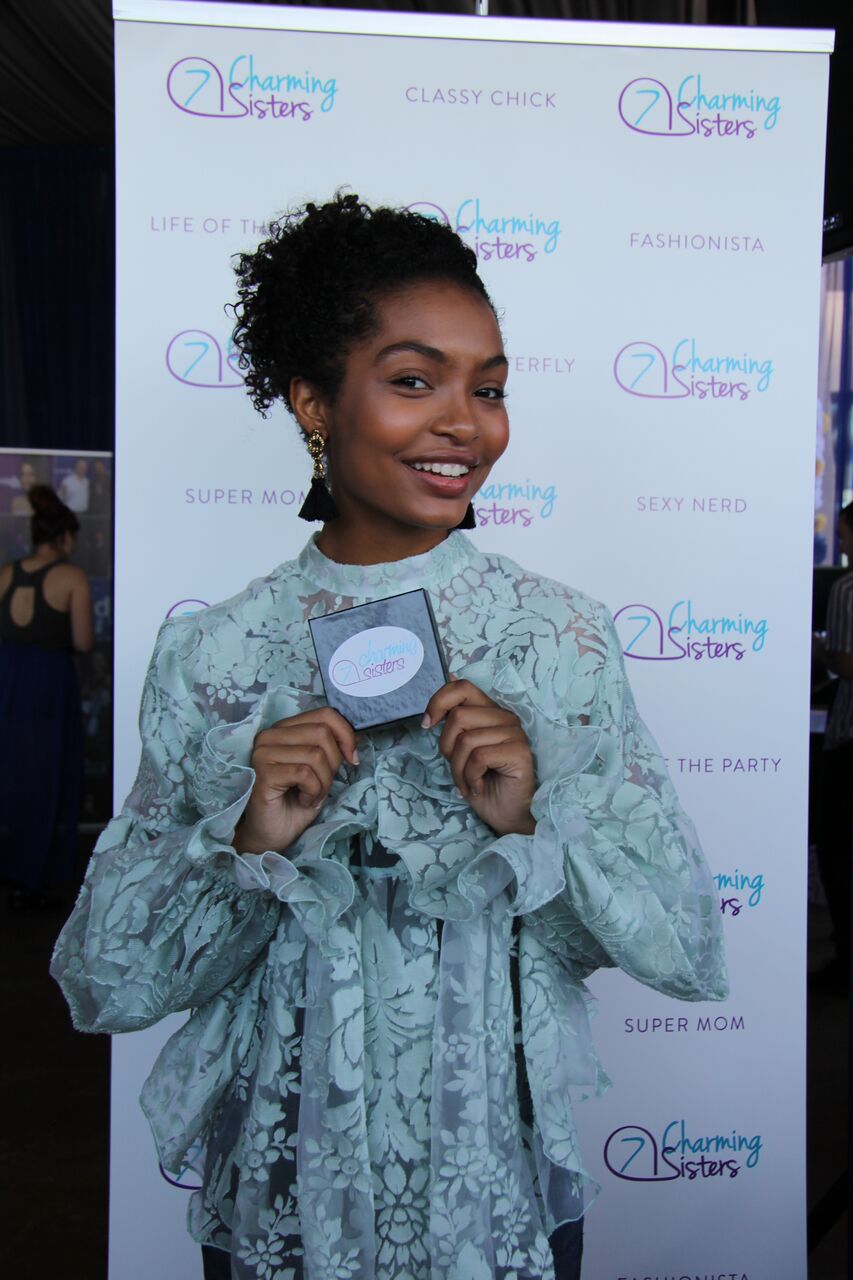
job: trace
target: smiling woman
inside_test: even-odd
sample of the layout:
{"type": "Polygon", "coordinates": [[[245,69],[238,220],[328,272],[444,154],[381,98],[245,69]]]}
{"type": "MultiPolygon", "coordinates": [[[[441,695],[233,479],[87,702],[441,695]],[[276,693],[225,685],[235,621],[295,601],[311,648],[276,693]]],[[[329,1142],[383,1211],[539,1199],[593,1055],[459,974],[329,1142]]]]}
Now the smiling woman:
{"type": "MultiPolygon", "coordinates": [[[[142,1095],[163,1168],[176,1177],[192,1168],[202,1183],[191,1204],[190,1229],[204,1248],[205,1276],[252,1280],[578,1280],[584,1212],[599,1188],[585,1170],[574,1130],[573,1102],[608,1085],[591,1043],[585,978],[598,967],[618,965],[638,980],[681,1000],[723,999],[726,990],[716,889],[655,745],[636,713],[610,615],[591,598],[476,548],[459,526],[473,527],[469,504],[507,445],[506,362],[498,324],[471,251],[449,228],[410,211],[366,207],[351,195],[286,216],[254,254],[240,258],[236,338],[248,387],[260,412],[281,399],[293,414],[315,461],[315,481],[301,514],[324,524],[299,555],[230,600],[163,625],[143,695],[141,772],[123,810],[103,834],[74,914],[60,937],[53,966],[81,1030],[137,1030],[179,1009],[193,1012],[163,1050],[142,1095]],[[425,715],[361,733],[326,703],[307,624],[324,615],[426,588],[452,676],[429,700],[425,715]]],[[[371,672],[400,661],[383,640],[371,672]]]]}

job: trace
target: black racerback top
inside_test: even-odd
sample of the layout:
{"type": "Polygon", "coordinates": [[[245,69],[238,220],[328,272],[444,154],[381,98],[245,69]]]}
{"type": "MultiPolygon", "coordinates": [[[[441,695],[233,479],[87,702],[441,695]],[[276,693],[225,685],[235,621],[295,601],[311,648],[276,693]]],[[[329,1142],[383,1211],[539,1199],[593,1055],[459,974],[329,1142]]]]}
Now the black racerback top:
{"type": "Polygon", "coordinates": [[[27,645],[49,650],[68,650],[72,649],[70,612],[64,612],[54,609],[44,598],[43,585],[48,572],[62,561],[55,561],[33,572],[24,571],[20,560],[13,563],[13,573],[11,585],[0,602],[0,642],[27,645]],[[14,622],[11,615],[11,604],[14,593],[18,587],[34,587],[34,603],[32,620],[22,627],[14,622]]]}

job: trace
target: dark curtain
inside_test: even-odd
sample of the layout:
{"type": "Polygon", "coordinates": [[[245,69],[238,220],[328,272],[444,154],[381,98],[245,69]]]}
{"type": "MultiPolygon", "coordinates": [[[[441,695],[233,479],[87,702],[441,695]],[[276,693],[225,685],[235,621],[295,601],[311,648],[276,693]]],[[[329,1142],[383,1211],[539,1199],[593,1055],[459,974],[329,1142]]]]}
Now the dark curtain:
{"type": "Polygon", "coordinates": [[[113,448],[114,392],[114,164],[112,147],[0,147],[0,395],[2,399],[2,444],[9,446],[109,450],[113,448]]]}

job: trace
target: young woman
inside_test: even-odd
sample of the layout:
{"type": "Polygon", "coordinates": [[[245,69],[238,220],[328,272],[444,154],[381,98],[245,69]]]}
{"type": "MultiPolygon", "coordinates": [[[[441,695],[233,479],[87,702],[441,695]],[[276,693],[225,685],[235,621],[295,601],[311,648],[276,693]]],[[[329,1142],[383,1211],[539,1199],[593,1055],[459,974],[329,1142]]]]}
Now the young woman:
{"type": "Polygon", "coordinates": [[[470,524],[469,504],[507,444],[506,361],[494,309],[476,272],[476,257],[451,230],[409,212],[363,207],[353,195],[285,217],[255,253],[241,258],[237,336],[256,408],[285,402],[319,464],[305,514],[324,514],[323,528],[297,556],[226,603],[163,625],[142,699],[143,765],[129,799],[100,842],[78,905],[59,942],[54,967],[80,1029],[114,1032],[141,1028],[178,1009],[193,1013],[164,1049],[141,1096],[166,1170],[196,1169],[203,1185],[190,1204],[190,1230],[206,1249],[206,1273],[244,1280],[550,1280],[579,1274],[580,1219],[594,1190],[577,1148],[571,1100],[607,1086],[591,1044],[584,978],[600,965],[619,965],[641,981],[680,999],[722,999],[726,989],[712,880],[654,745],[636,714],[609,614],[591,599],[477,548],[457,527],[470,524]],[[429,590],[453,679],[433,696],[424,719],[361,735],[325,704],[307,623],[309,618],[421,586],[429,590]]]}
{"type": "Polygon", "coordinates": [[[69,563],[79,527],[78,519],[49,486],[31,485],[27,491],[31,512],[32,554],[0,568],[0,860],[0,876],[11,885],[11,904],[15,909],[46,905],[46,895],[69,887],[75,868],[82,773],[82,724],[79,688],[71,653],[91,650],[94,640],[90,585],[84,570],[69,563]]]}

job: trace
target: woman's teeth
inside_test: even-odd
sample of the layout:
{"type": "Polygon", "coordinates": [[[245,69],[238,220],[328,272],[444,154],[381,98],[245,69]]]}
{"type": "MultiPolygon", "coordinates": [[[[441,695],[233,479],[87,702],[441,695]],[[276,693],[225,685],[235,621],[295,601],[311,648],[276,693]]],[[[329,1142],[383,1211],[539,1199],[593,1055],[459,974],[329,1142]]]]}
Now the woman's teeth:
{"type": "Polygon", "coordinates": [[[416,463],[411,464],[414,469],[448,477],[457,477],[467,475],[470,468],[461,464],[439,463],[416,463]]]}

